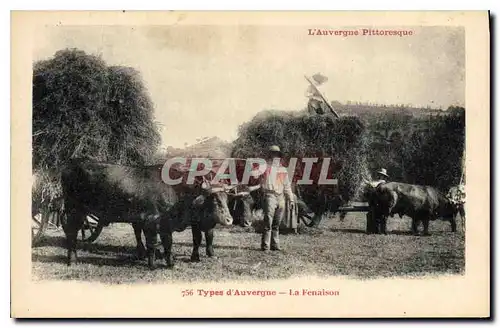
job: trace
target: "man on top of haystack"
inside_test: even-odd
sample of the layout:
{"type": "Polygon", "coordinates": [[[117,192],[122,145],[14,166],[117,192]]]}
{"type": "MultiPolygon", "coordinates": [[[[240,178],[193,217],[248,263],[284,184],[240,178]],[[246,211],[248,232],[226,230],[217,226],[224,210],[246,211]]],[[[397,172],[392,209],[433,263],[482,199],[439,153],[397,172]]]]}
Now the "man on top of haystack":
{"type": "Polygon", "coordinates": [[[327,77],[319,73],[317,73],[310,77],[309,79],[306,75],[306,79],[310,84],[306,92],[306,96],[309,100],[307,105],[307,109],[310,114],[324,115],[331,112],[334,116],[338,118],[339,116],[328,102],[324,95],[320,92],[321,91],[317,88],[329,80],[327,77]]]}

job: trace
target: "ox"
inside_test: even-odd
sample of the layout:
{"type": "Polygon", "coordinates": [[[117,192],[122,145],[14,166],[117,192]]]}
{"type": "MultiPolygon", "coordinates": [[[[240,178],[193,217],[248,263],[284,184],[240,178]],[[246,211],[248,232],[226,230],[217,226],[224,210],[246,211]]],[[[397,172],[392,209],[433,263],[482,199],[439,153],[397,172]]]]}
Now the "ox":
{"type": "MultiPolygon", "coordinates": [[[[319,225],[324,213],[329,212],[335,213],[345,202],[339,194],[338,185],[336,179],[332,179],[338,164],[330,164],[332,158],[322,158],[318,160],[297,162],[295,158],[281,159],[281,165],[287,169],[295,199],[298,212],[298,216],[306,225],[310,227],[319,225]]],[[[261,175],[266,170],[260,170],[262,163],[253,161],[242,161],[236,159],[236,176],[238,181],[242,181],[244,186],[251,185],[247,190],[236,195],[230,194],[230,202],[229,207],[235,223],[244,226],[249,226],[254,211],[263,208],[262,200],[264,196],[261,189],[259,189],[262,177],[261,175]],[[251,176],[249,181],[245,176],[244,171],[249,169],[254,172],[251,176]]]]}
{"type": "Polygon", "coordinates": [[[243,227],[249,227],[251,224],[251,219],[253,215],[254,211],[262,209],[262,201],[263,197],[260,189],[260,185],[246,187],[244,191],[241,191],[235,194],[229,193],[229,208],[234,224],[237,224],[243,227]]]}
{"type": "Polygon", "coordinates": [[[194,244],[191,260],[199,260],[199,247],[201,243],[201,231],[205,232],[207,255],[213,257],[213,229],[217,223],[224,225],[231,225],[233,221],[227,206],[228,199],[225,186],[219,187],[210,186],[207,182],[188,186],[184,184],[173,186],[165,184],[161,178],[162,165],[137,167],[74,160],[62,171],[62,182],[64,198],[65,214],[63,228],[66,235],[67,251],[67,265],[77,260],[76,251],[77,234],[86,216],[92,213],[101,219],[110,222],[125,222],[133,224],[137,239],[139,252],[144,249],[141,238],[141,231],[145,231],[148,265],[152,270],[155,266],[155,250],[159,243],[157,238],[159,232],[164,249],[167,266],[173,267],[172,246],[172,231],[184,231],[191,224],[194,244]]]}
{"type": "Polygon", "coordinates": [[[407,184],[403,183],[391,182],[378,185],[369,202],[375,225],[374,232],[386,234],[387,217],[397,214],[400,216],[406,215],[412,218],[412,230],[413,234],[418,234],[418,226],[422,221],[424,229],[423,234],[428,236],[429,221],[439,218],[450,221],[453,233],[456,231],[456,225],[455,216],[457,212],[457,207],[439,191],[433,187],[407,184]]]}
{"type": "MultiPolygon", "coordinates": [[[[234,220],[234,224],[239,224],[240,226],[247,227],[251,225],[251,220],[255,211],[263,209],[263,195],[260,184],[257,185],[249,186],[244,190],[235,194],[229,193],[229,206],[230,212],[234,220]]],[[[302,219],[306,225],[311,226],[317,223],[313,218],[312,212],[308,207],[305,202],[294,193],[299,219],[302,219]],[[306,217],[309,220],[305,220],[306,217]],[[310,223],[306,222],[310,220],[310,223]]]]}

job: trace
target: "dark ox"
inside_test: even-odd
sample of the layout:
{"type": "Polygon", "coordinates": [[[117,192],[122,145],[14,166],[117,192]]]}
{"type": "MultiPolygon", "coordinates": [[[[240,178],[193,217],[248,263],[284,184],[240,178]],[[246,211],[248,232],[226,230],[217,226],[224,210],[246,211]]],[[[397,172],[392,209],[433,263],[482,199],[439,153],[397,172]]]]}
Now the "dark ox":
{"type": "MultiPolygon", "coordinates": [[[[323,218],[323,214],[329,212],[336,213],[341,205],[345,205],[345,202],[340,195],[337,184],[329,184],[321,185],[320,178],[323,173],[323,164],[327,163],[323,157],[321,159],[313,164],[308,175],[309,179],[314,182],[310,185],[300,185],[298,181],[304,177],[305,167],[305,162],[296,162],[293,172],[289,172],[289,176],[293,193],[294,193],[299,218],[308,226],[318,226],[323,218]]],[[[244,226],[249,226],[254,211],[262,208],[263,193],[259,186],[262,175],[248,182],[252,187],[246,192],[241,193],[238,197],[230,194],[230,202],[229,207],[236,224],[244,226]]],[[[338,167],[337,163],[330,164],[328,160],[328,172],[325,178],[332,179],[338,167]]],[[[242,181],[243,171],[248,162],[237,162],[237,176],[239,181],[242,181]]],[[[282,159],[282,166],[288,168],[291,164],[287,159],[282,159]]]]}
{"type": "Polygon", "coordinates": [[[262,195],[260,185],[246,187],[244,191],[239,192],[235,194],[229,194],[229,208],[234,224],[237,224],[243,227],[249,227],[251,224],[251,220],[253,216],[254,211],[262,209],[262,195]]]}
{"type": "Polygon", "coordinates": [[[95,163],[74,161],[63,170],[62,179],[66,216],[63,225],[67,242],[67,265],[76,260],[76,252],[77,234],[87,214],[92,214],[107,222],[124,222],[133,224],[136,235],[138,252],[145,253],[141,238],[141,230],[145,232],[148,264],[151,269],[155,267],[155,250],[158,245],[158,232],[165,251],[165,257],[168,267],[173,267],[172,246],[172,231],[184,231],[188,225],[192,225],[193,243],[192,261],[199,260],[199,249],[203,230],[206,239],[207,255],[213,257],[213,229],[217,223],[224,225],[231,225],[233,221],[227,206],[228,199],[225,186],[215,187],[202,183],[187,185],[169,186],[161,180],[162,165],[138,167],[133,167],[103,163],[95,163]]]}
{"type": "MultiPolygon", "coordinates": [[[[263,209],[263,203],[262,203],[264,195],[260,185],[255,185],[246,187],[245,190],[235,194],[229,194],[229,206],[230,212],[234,220],[234,223],[244,227],[247,227],[251,225],[251,221],[255,211],[263,209]]],[[[312,212],[306,204],[301,198],[298,198],[296,193],[294,192],[296,204],[298,211],[298,217],[303,220],[306,225],[313,226],[319,222],[314,221],[311,214],[312,212]],[[305,218],[307,218],[310,223],[306,222],[305,218]]]]}
{"type": "Polygon", "coordinates": [[[456,231],[456,225],[455,216],[458,210],[456,206],[440,192],[435,188],[428,186],[413,185],[404,183],[390,182],[378,186],[375,190],[369,202],[373,217],[375,226],[373,232],[386,234],[387,217],[397,214],[400,216],[406,215],[412,218],[412,230],[413,234],[418,234],[418,226],[422,221],[424,229],[424,235],[428,235],[429,221],[439,218],[450,221],[453,233],[456,231]]]}

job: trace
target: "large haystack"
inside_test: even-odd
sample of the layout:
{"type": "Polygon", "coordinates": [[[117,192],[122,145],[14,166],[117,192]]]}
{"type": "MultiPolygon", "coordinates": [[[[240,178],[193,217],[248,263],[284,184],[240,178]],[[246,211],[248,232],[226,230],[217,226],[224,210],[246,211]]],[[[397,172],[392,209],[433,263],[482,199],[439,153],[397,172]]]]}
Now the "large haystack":
{"type": "Polygon", "coordinates": [[[89,54],[77,49],[66,49],[56,52],[52,58],[36,62],[33,67],[33,120],[32,131],[34,183],[32,189],[33,207],[36,212],[42,205],[59,206],[62,192],[60,181],[60,171],[72,158],[78,158],[129,165],[149,164],[160,142],[160,135],[153,117],[154,107],[140,73],[133,68],[120,66],[108,66],[99,56],[89,54]]]}
{"type": "MultiPolygon", "coordinates": [[[[367,139],[364,125],[357,117],[346,117],[336,118],[329,116],[308,115],[303,113],[280,111],[264,111],[255,116],[251,121],[240,126],[238,139],[234,143],[232,156],[242,158],[262,156],[270,144],[278,144],[282,149],[286,157],[331,157],[338,167],[334,177],[339,180],[338,194],[346,201],[354,198],[359,194],[363,179],[368,177],[366,154],[367,139]]],[[[301,190],[308,195],[311,200],[316,200],[315,207],[329,207],[326,203],[331,202],[333,197],[339,195],[324,195],[324,188],[317,188],[317,186],[302,186],[301,190]]]]}

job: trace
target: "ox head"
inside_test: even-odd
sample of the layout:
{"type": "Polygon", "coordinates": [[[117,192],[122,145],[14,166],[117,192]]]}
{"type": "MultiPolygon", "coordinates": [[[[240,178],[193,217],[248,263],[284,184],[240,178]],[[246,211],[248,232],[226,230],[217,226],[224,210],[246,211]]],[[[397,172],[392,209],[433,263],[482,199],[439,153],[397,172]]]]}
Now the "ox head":
{"type": "Polygon", "coordinates": [[[462,184],[460,185],[451,187],[445,197],[451,205],[449,206],[453,208],[455,216],[458,212],[464,212],[465,194],[464,185],[462,184]]]}
{"type": "Polygon", "coordinates": [[[458,213],[460,209],[460,204],[458,203],[453,199],[447,196],[440,194],[440,199],[438,211],[437,215],[443,219],[446,220],[452,221],[458,213]]]}
{"type": "Polygon", "coordinates": [[[234,220],[236,224],[237,223],[244,227],[251,226],[251,219],[253,215],[253,211],[257,206],[258,201],[254,197],[255,193],[260,187],[260,185],[256,185],[254,186],[246,186],[245,189],[236,193],[229,193],[229,209],[234,220]]]}
{"type": "Polygon", "coordinates": [[[228,192],[234,188],[227,185],[212,186],[206,180],[201,186],[203,193],[195,198],[193,202],[194,207],[203,209],[204,218],[208,219],[212,218],[214,222],[226,226],[233,224],[233,220],[228,207],[228,192]]]}

